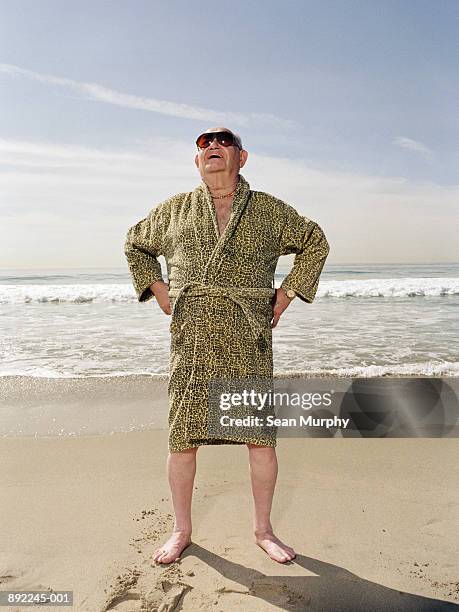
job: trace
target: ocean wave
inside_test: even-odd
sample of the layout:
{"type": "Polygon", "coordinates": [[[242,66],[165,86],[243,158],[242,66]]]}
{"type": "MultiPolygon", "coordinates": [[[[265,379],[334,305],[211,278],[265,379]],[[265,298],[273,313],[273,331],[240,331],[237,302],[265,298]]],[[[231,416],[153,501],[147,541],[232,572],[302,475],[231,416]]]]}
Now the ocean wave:
{"type": "Polygon", "coordinates": [[[459,362],[436,362],[430,361],[428,362],[403,364],[397,365],[378,365],[374,364],[367,366],[353,366],[329,369],[314,369],[306,371],[284,371],[274,373],[280,377],[305,376],[312,377],[316,376],[357,377],[406,376],[411,376],[454,377],[459,376],[459,362]]]}
{"type": "Polygon", "coordinates": [[[151,377],[152,379],[167,380],[170,376],[166,373],[158,373],[142,371],[137,372],[117,371],[105,373],[90,373],[92,372],[82,373],[67,372],[60,370],[52,370],[51,368],[31,367],[23,370],[0,370],[0,378],[12,377],[29,378],[67,379],[93,379],[141,377],[151,377]]]}
{"type": "MultiPolygon", "coordinates": [[[[459,295],[459,278],[451,278],[410,277],[404,278],[370,279],[324,280],[320,282],[316,298],[350,298],[354,297],[365,298],[376,298],[435,297],[459,295]]],[[[136,302],[137,298],[132,285],[124,283],[101,284],[36,284],[20,285],[8,284],[0,285],[0,304],[53,303],[53,304],[66,303],[80,304],[109,302],[114,303],[127,303],[136,302]]]]}
{"type": "Polygon", "coordinates": [[[317,296],[339,298],[354,297],[373,298],[380,297],[384,298],[425,297],[455,296],[459,294],[459,279],[444,277],[435,278],[427,277],[407,277],[392,279],[369,279],[334,281],[324,281],[319,287],[317,296]]]}
{"type": "Polygon", "coordinates": [[[76,304],[114,302],[123,303],[137,301],[134,290],[130,284],[58,284],[0,285],[0,304],[52,303],[72,303],[76,304]]]}
{"type": "MultiPolygon", "coordinates": [[[[411,363],[396,365],[391,364],[387,365],[383,364],[379,365],[374,364],[367,366],[353,366],[338,368],[315,368],[308,370],[276,370],[273,378],[316,377],[358,377],[367,378],[386,376],[421,376],[444,377],[459,377],[459,362],[437,361],[428,361],[419,363],[411,363]]],[[[150,377],[154,379],[163,380],[168,380],[168,373],[155,373],[143,371],[134,372],[122,371],[107,373],[84,373],[78,374],[69,372],[55,371],[51,369],[39,367],[21,371],[0,371],[0,378],[17,376],[23,378],[56,378],[77,379],[150,377]]]]}

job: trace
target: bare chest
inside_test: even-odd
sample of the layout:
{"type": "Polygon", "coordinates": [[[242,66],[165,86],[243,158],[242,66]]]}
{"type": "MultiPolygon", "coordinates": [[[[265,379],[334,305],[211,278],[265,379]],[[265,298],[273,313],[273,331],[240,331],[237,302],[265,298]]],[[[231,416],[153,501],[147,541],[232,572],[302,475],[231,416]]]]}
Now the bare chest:
{"type": "Polygon", "coordinates": [[[224,200],[216,201],[214,204],[218,227],[221,236],[224,232],[230,219],[232,211],[232,199],[227,200],[229,201],[224,200]]]}

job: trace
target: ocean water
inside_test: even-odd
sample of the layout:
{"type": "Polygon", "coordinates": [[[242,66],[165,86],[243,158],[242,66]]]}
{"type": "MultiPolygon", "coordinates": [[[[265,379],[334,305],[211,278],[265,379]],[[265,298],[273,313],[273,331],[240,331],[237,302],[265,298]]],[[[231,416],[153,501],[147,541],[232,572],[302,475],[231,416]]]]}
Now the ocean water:
{"type": "MultiPolygon", "coordinates": [[[[416,375],[457,376],[459,371],[458,344],[459,264],[401,265],[325,265],[316,299],[311,305],[296,299],[284,314],[273,334],[275,372],[291,372],[328,373],[343,376],[416,375]]],[[[163,314],[154,300],[141,304],[137,302],[127,269],[3,270],[0,275],[0,376],[71,377],[114,376],[136,374],[168,374],[170,318],[163,314]]],[[[288,269],[284,264],[276,272],[276,287],[280,284],[288,269]]]]}

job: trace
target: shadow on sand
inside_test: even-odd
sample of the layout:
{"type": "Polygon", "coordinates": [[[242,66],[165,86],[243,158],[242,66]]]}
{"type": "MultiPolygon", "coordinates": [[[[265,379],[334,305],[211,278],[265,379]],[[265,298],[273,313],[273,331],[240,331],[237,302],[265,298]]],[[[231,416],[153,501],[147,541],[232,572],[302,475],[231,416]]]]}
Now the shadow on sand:
{"type": "Polygon", "coordinates": [[[185,550],[181,557],[194,556],[214,569],[226,578],[241,585],[241,590],[234,588],[225,588],[217,591],[222,594],[235,592],[258,598],[283,610],[296,611],[310,610],[315,611],[351,612],[390,611],[398,612],[411,611],[421,612],[434,611],[459,611],[459,605],[453,603],[399,591],[365,580],[343,568],[299,554],[290,564],[295,563],[316,576],[268,576],[258,571],[230,561],[194,543],[185,550]]]}

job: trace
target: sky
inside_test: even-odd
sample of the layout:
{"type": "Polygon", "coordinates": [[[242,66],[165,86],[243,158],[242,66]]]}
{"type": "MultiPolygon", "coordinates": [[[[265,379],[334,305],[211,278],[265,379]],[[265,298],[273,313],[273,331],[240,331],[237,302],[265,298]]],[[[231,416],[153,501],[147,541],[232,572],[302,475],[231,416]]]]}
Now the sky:
{"type": "Polygon", "coordinates": [[[327,264],[368,263],[432,263],[458,261],[459,137],[458,105],[459,95],[459,3],[454,0],[240,1],[221,3],[159,2],[140,0],[81,0],[73,3],[56,0],[0,0],[0,268],[126,267],[123,248],[126,231],[166,197],[195,188],[201,180],[194,164],[196,136],[211,126],[225,125],[239,133],[250,156],[241,173],[254,189],[266,191],[286,201],[322,227],[331,246],[327,264]]]}

